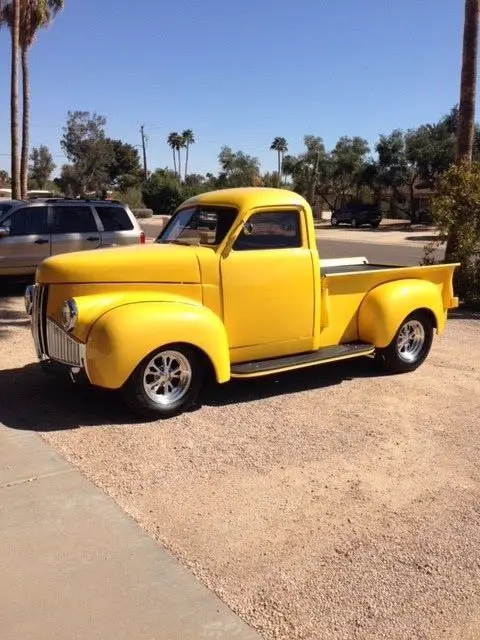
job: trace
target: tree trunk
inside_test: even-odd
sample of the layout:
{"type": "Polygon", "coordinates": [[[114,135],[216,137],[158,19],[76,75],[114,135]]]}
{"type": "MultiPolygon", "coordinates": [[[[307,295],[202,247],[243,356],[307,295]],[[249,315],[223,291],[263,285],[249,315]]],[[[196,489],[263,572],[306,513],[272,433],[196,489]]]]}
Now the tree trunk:
{"type": "Polygon", "coordinates": [[[23,95],[22,133],[21,166],[20,174],[21,192],[21,197],[26,199],[28,188],[28,169],[29,147],[29,125],[30,103],[30,83],[29,74],[28,51],[28,47],[22,47],[21,52],[22,71],[23,95]]]}
{"type": "Polygon", "coordinates": [[[20,0],[13,0],[13,21],[11,29],[11,94],[10,98],[11,106],[11,177],[12,199],[19,199],[21,195],[19,155],[18,98],[18,73],[19,51],[20,17],[20,0]]]}
{"type": "Polygon", "coordinates": [[[181,153],[180,146],[177,151],[178,151],[178,178],[181,183],[182,178],[181,175],[181,153]]]}
{"type": "Polygon", "coordinates": [[[278,170],[277,168],[278,173],[277,180],[277,185],[279,189],[281,185],[281,153],[279,149],[277,152],[277,162],[278,170]]]}
{"type": "Polygon", "coordinates": [[[184,174],[186,180],[188,167],[189,149],[189,144],[187,144],[186,147],[185,167],[185,172],[184,174]]]}
{"type": "Polygon", "coordinates": [[[477,59],[479,16],[480,12],[480,0],[465,0],[465,10],[463,44],[463,55],[461,77],[459,113],[459,123],[456,154],[457,161],[465,160],[470,164],[472,159],[474,136],[475,106],[477,59]]]}
{"type": "Polygon", "coordinates": [[[177,176],[176,159],[176,155],[175,148],[172,148],[173,157],[174,167],[174,171],[176,178],[177,176]]]}

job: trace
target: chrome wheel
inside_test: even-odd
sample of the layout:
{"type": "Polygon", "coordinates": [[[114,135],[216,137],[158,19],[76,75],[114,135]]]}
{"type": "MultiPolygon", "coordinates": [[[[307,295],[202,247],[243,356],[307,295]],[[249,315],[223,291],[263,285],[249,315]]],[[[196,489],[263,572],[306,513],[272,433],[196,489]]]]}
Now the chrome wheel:
{"type": "Polygon", "coordinates": [[[146,394],[153,402],[164,407],[167,407],[178,402],[188,393],[192,382],[192,368],[190,363],[186,356],[177,351],[171,350],[167,350],[159,353],[152,357],[145,367],[143,378],[143,387],[146,394]]]}
{"type": "Polygon", "coordinates": [[[420,321],[412,319],[406,322],[401,328],[398,334],[396,347],[397,349],[399,358],[407,363],[414,363],[420,355],[424,346],[426,336],[424,326],[420,321]]]}

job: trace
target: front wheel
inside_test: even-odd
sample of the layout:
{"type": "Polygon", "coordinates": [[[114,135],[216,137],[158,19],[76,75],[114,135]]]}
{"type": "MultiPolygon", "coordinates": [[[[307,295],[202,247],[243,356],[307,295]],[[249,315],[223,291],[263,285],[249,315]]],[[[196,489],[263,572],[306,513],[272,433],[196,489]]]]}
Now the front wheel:
{"type": "Polygon", "coordinates": [[[390,344],[386,347],[382,349],[377,349],[375,353],[375,359],[384,369],[392,373],[403,373],[413,371],[421,365],[429,354],[433,340],[434,328],[431,319],[423,312],[417,311],[409,315],[402,323],[390,344]]]}
{"type": "Polygon", "coordinates": [[[337,218],[338,217],[332,216],[331,219],[331,225],[334,226],[339,226],[339,222],[337,218]]]}
{"type": "Polygon", "coordinates": [[[352,218],[351,222],[351,226],[352,228],[356,228],[358,227],[358,223],[356,219],[357,218],[352,218]]]}
{"type": "Polygon", "coordinates": [[[187,410],[194,405],[198,397],[202,382],[202,367],[196,351],[187,346],[181,345],[167,345],[148,355],[136,368],[123,388],[123,395],[126,402],[137,414],[150,420],[170,418],[187,410]]]}

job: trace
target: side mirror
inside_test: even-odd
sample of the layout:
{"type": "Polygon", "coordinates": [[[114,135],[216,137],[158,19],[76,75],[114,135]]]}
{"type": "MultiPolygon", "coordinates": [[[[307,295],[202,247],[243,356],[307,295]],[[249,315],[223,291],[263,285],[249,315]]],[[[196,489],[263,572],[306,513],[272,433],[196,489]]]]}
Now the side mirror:
{"type": "Polygon", "coordinates": [[[252,224],[252,223],[247,221],[243,226],[243,228],[244,234],[248,236],[253,234],[254,228],[252,224]]]}
{"type": "Polygon", "coordinates": [[[8,236],[10,233],[10,232],[9,228],[2,226],[0,226],[0,238],[8,236]]]}

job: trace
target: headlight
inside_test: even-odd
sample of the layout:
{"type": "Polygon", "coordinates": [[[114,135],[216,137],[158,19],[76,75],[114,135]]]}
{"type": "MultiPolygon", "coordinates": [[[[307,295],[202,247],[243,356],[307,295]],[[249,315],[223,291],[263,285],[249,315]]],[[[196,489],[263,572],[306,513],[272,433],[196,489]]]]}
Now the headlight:
{"type": "Polygon", "coordinates": [[[33,306],[34,286],[30,285],[26,287],[24,297],[25,308],[28,315],[31,315],[33,306]]]}
{"type": "Polygon", "coordinates": [[[62,320],[63,328],[68,332],[72,331],[75,327],[77,322],[78,316],[78,311],[76,303],[73,299],[68,299],[64,304],[62,311],[62,320]]]}

